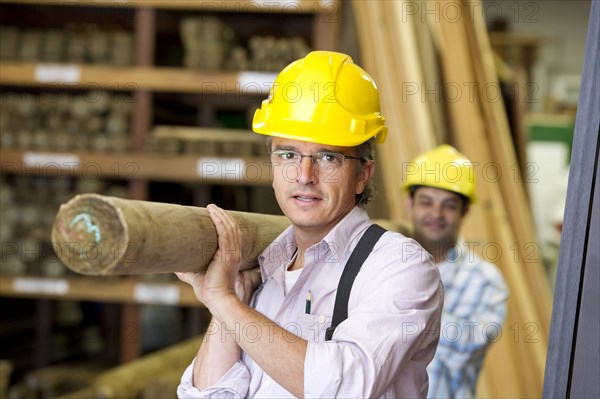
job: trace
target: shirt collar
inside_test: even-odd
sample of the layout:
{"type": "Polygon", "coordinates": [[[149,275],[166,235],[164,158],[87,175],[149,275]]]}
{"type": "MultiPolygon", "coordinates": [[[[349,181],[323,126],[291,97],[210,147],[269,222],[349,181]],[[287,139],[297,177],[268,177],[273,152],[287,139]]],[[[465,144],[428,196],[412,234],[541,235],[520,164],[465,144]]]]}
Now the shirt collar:
{"type": "Polygon", "coordinates": [[[468,249],[463,238],[459,237],[455,246],[448,250],[445,257],[443,261],[438,264],[438,268],[443,268],[450,265],[462,262],[465,256],[466,251],[468,249]]]}
{"type": "MultiPolygon", "coordinates": [[[[311,248],[318,246],[327,246],[330,252],[329,260],[338,261],[347,250],[351,243],[357,240],[359,235],[370,224],[368,216],[365,210],[356,206],[319,242],[314,244],[311,248]]],[[[262,280],[265,281],[275,273],[283,265],[289,263],[297,247],[294,235],[293,225],[284,230],[259,256],[258,260],[261,267],[262,280]]]]}

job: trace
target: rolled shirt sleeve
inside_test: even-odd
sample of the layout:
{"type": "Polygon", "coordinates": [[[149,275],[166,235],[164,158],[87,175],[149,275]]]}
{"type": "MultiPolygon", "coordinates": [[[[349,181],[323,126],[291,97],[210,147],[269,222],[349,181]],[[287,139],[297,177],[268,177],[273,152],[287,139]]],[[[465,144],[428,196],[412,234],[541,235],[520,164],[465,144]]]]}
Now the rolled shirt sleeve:
{"type": "Polygon", "coordinates": [[[181,379],[180,384],[177,389],[177,397],[181,399],[216,398],[224,399],[231,398],[243,398],[247,396],[250,377],[247,367],[240,361],[236,362],[228,372],[214,385],[203,390],[196,388],[193,384],[193,371],[195,358],[184,372],[181,379]]]}

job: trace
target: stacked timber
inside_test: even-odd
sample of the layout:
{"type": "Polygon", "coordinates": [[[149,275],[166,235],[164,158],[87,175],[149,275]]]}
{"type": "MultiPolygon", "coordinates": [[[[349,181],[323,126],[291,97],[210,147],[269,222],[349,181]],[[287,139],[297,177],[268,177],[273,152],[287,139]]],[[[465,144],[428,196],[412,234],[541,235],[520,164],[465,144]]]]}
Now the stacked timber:
{"type": "Polygon", "coordinates": [[[365,67],[373,76],[380,88],[383,110],[389,129],[388,141],[378,153],[384,175],[383,183],[392,219],[401,219],[404,203],[400,191],[402,183],[397,177],[405,175],[404,167],[418,153],[447,142],[455,146],[475,163],[478,202],[472,206],[463,229],[464,237],[481,257],[499,266],[510,288],[507,319],[501,334],[487,358],[479,388],[478,397],[540,397],[541,393],[548,335],[551,299],[549,287],[538,252],[531,214],[506,115],[481,5],[463,0],[448,0],[425,2],[408,1],[368,2],[353,1],[365,67]],[[456,12],[453,19],[441,12],[451,8],[456,12]],[[442,130],[444,120],[448,120],[448,132],[442,130]],[[439,65],[439,73],[430,65],[439,65]]]}
{"type": "Polygon", "coordinates": [[[61,29],[23,28],[9,25],[0,25],[0,60],[5,61],[40,62],[60,62],[120,65],[124,66],[133,64],[133,36],[131,32],[119,29],[103,29],[94,24],[70,24],[61,29]]]}
{"type": "MultiPolygon", "coordinates": [[[[310,50],[310,48],[304,39],[300,37],[285,38],[287,37],[276,38],[271,36],[253,36],[248,40],[249,60],[249,66],[251,70],[279,72],[292,61],[305,57],[310,50]]],[[[231,69],[236,69],[234,65],[231,69]]]]}
{"type": "Polygon", "coordinates": [[[0,26],[0,60],[10,61],[15,60],[18,58],[20,31],[17,27],[7,26],[0,26]]]}
{"type": "Polygon", "coordinates": [[[62,93],[41,94],[18,93],[5,93],[3,106],[0,110],[0,142],[3,148],[16,148],[46,151],[50,150],[61,151],[78,150],[96,152],[126,152],[130,149],[129,124],[132,100],[130,95],[118,94],[100,91],[90,91],[84,94],[62,93]]]}
{"type": "Polygon", "coordinates": [[[236,71],[245,70],[278,72],[291,62],[305,56],[311,49],[304,39],[298,36],[288,37],[280,37],[256,35],[249,37],[246,45],[236,43],[234,31],[217,17],[201,16],[203,17],[189,17],[182,20],[180,24],[180,35],[184,49],[183,66],[189,68],[208,70],[219,70],[223,69],[236,71]]]}
{"type": "Polygon", "coordinates": [[[184,55],[183,65],[188,68],[211,70],[220,70],[224,63],[226,55],[229,49],[233,33],[232,30],[224,25],[219,18],[204,16],[202,17],[189,17],[182,20],[180,26],[180,34],[184,47],[185,57],[184,55]]]}
{"type": "Polygon", "coordinates": [[[159,125],[154,127],[147,141],[145,149],[148,152],[156,152],[163,153],[167,152],[211,156],[243,156],[266,157],[267,151],[264,138],[248,130],[188,127],[182,126],[165,126],[159,125]]]}

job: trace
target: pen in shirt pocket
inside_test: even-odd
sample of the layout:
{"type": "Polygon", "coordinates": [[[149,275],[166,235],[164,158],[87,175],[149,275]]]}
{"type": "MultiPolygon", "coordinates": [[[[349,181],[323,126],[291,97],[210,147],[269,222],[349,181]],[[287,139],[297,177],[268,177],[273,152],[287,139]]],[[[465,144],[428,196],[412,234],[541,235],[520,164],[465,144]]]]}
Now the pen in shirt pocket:
{"type": "Polygon", "coordinates": [[[311,314],[312,295],[310,290],[308,290],[305,303],[305,314],[311,314]]]}

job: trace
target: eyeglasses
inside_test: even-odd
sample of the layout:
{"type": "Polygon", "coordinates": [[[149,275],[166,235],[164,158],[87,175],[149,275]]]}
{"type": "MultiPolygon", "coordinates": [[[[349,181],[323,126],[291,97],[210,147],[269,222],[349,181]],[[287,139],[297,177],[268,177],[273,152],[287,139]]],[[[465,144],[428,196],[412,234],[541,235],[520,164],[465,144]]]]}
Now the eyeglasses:
{"type": "Polygon", "coordinates": [[[320,168],[324,169],[329,168],[337,168],[342,167],[346,159],[351,159],[362,160],[362,158],[347,155],[335,152],[320,151],[309,155],[304,155],[296,151],[290,150],[275,150],[270,153],[272,163],[279,163],[285,165],[300,165],[303,158],[307,157],[311,158],[312,164],[318,164],[320,168]]]}

